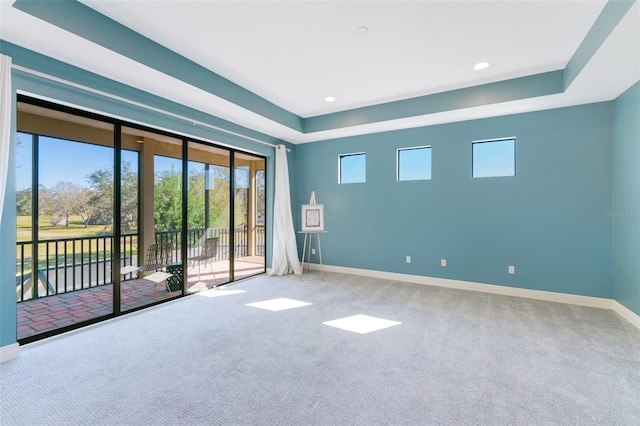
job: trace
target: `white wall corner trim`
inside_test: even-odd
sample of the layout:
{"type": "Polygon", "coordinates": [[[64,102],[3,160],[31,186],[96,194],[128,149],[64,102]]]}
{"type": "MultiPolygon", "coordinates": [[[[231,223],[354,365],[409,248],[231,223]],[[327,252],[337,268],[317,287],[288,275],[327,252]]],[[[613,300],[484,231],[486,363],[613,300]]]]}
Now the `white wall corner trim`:
{"type": "MultiPolygon", "coordinates": [[[[413,275],[381,271],[369,270],[328,265],[324,265],[325,272],[334,272],[407,282],[412,283],[457,289],[509,296],[527,298],[545,301],[583,306],[604,309],[613,309],[626,319],[636,325],[633,321],[628,319],[629,314],[636,315],[618,303],[618,305],[629,312],[623,315],[614,308],[614,301],[610,299],[544,291],[527,289],[457,280],[413,275]]],[[[311,269],[320,270],[320,265],[311,263],[311,269]]]]}
{"type": "Polygon", "coordinates": [[[636,328],[640,329],[640,316],[636,314],[623,305],[614,299],[612,302],[612,307],[613,311],[620,315],[624,319],[636,327],[636,328]]]}
{"type": "Polygon", "coordinates": [[[13,344],[1,347],[0,348],[0,363],[2,363],[18,358],[20,354],[20,347],[18,343],[13,343],[13,344]]]}

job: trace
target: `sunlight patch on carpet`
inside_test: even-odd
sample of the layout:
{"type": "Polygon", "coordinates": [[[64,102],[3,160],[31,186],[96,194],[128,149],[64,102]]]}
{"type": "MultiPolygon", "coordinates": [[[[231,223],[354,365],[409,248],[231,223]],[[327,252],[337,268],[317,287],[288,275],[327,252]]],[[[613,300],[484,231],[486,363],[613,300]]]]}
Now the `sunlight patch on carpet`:
{"type": "Polygon", "coordinates": [[[370,316],[358,314],[356,315],[339,319],[325,322],[323,324],[333,327],[362,334],[380,330],[390,327],[402,324],[401,322],[393,321],[370,316]]]}
{"type": "Polygon", "coordinates": [[[243,290],[237,290],[215,289],[211,289],[211,290],[200,292],[199,291],[198,296],[209,297],[209,298],[226,296],[231,295],[245,293],[247,292],[243,290]]]}
{"type": "Polygon", "coordinates": [[[279,298],[247,304],[245,305],[248,306],[264,309],[272,311],[279,311],[288,309],[301,307],[311,305],[311,303],[285,298],[279,298]]]}
{"type": "Polygon", "coordinates": [[[211,286],[206,283],[202,281],[199,281],[194,284],[188,287],[188,288],[189,293],[198,293],[204,291],[210,290],[211,286]]]}

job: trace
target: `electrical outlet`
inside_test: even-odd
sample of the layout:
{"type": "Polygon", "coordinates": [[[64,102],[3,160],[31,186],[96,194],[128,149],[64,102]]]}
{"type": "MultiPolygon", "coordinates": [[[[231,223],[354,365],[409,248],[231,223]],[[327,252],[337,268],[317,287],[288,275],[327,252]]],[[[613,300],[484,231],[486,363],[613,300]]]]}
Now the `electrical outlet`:
{"type": "Polygon", "coordinates": [[[511,274],[515,274],[515,266],[510,265],[509,267],[508,265],[508,273],[511,274]]]}
{"type": "Polygon", "coordinates": [[[411,256],[406,256],[406,263],[411,263],[411,256]]]}
{"type": "Polygon", "coordinates": [[[441,259],[441,265],[442,267],[446,267],[447,265],[447,260],[445,259],[441,259]]]}
{"type": "Polygon", "coordinates": [[[311,250],[311,254],[314,255],[316,254],[316,252],[315,248],[312,248],[311,250]]]}

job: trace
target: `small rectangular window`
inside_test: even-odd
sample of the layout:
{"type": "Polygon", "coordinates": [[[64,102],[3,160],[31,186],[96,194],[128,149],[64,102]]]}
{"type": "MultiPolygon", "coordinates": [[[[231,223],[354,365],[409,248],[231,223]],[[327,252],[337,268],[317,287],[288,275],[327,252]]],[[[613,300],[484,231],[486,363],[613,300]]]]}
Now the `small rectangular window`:
{"type": "Polygon", "coordinates": [[[397,154],[397,181],[422,180],[431,180],[431,146],[426,146],[424,147],[419,147],[398,149],[397,154]]]}
{"type": "Polygon", "coordinates": [[[352,183],[362,183],[366,182],[366,153],[354,153],[352,154],[348,154],[340,155],[339,160],[339,184],[352,183]]]}
{"type": "Polygon", "coordinates": [[[473,178],[490,177],[515,176],[515,138],[506,139],[472,142],[472,174],[473,178]]]}

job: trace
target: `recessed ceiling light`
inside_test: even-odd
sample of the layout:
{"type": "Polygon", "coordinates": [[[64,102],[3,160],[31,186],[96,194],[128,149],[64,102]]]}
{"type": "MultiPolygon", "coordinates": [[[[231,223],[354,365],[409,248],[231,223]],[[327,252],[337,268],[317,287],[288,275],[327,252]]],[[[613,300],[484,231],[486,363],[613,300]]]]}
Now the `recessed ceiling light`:
{"type": "Polygon", "coordinates": [[[358,35],[363,35],[367,33],[368,31],[368,27],[364,26],[359,26],[356,31],[358,35]]]}
{"type": "Polygon", "coordinates": [[[480,62],[476,64],[473,67],[474,70],[482,70],[488,68],[490,64],[487,62],[480,62]]]}
{"type": "Polygon", "coordinates": [[[325,101],[328,102],[334,102],[336,100],[335,97],[329,96],[325,98],[325,101]]]}

